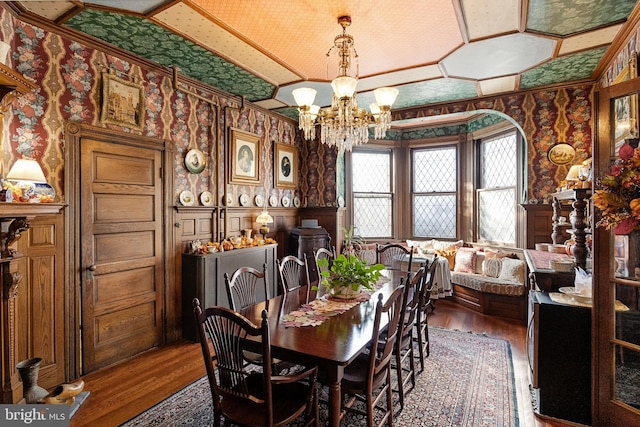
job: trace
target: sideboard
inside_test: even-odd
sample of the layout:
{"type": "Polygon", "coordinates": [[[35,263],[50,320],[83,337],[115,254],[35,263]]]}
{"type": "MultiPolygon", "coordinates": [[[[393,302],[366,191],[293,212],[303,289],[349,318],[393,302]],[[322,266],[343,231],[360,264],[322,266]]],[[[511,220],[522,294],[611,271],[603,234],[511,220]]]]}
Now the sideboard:
{"type": "Polygon", "coordinates": [[[199,298],[202,307],[219,306],[229,307],[229,304],[224,281],[224,273],[231,274],[240,267],[252,267],[262,271],[263,264],[267,263],[268,290],[271,296],[276,295],[277,285],[277,278],[275,261],[277,257],[277,243],[267,245],[222,252],[203,254],[182,254],[182,325],[183,337],[193,341],[197,341],[197,333],[193,318],[193,308],[192,304],[193,298],[199,298]]]}

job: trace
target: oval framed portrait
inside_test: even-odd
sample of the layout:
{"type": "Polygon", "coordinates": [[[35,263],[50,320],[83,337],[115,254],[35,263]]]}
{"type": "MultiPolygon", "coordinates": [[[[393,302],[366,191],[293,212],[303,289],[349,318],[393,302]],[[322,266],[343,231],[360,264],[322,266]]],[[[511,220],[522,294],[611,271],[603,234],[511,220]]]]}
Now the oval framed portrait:
{"type": "Polygon", "coordinates": [[[187,152],[185,159],[185,165],[188,171],[192,173],[199,173],[203,171],[206,165],[206,158],[204,154],[200,150],[196,149],[192,149],[187,152]]]}
{"type": "Polygon", "coordinates": [[[570,145],[566,143],[557,143],[550,148],[548,152],[548,158],[553,164],[558,165],[565,165],[570,163],[574,160],[576,153],[574,148],[570,145]]]}

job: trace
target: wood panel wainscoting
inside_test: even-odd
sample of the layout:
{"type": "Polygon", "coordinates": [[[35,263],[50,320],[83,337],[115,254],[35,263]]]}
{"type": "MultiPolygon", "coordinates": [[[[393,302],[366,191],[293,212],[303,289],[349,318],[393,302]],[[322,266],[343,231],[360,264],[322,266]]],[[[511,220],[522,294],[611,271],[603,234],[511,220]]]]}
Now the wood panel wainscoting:
{"type": "Polygon", "coordinates": [[[1,310],[2,326],[2,369],[1,374],[2,394],[1,403],[17,403],[23,401],[23,389],[16,368],[18,362],[28,358],[39,357],[43,359],[40,370],[39,385],[52,388],[66,376],[65,351],[65,338],[68,325],[65,313],[64,260],[64,247],[63,216],[60,212],[64,206],[59,204],[0,203],[0,222],[2,226],[0,241],[2,252],[0,256],[0,272],[3,281],[1,310]]]}

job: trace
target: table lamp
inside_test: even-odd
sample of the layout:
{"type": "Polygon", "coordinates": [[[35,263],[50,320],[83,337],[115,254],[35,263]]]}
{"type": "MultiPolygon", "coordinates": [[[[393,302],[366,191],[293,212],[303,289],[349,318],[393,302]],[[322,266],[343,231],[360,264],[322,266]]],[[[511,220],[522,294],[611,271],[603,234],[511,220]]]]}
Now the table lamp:
{"type": "Polygon", "coordinates": [[[257,223],[261,224],[259,231],[265,238],[269,231],[269,227],[266,225],[274,222],[272,216],[268,214],[268,212],[267,211],[263,211],[256,219],[257,223]]]}
{"type": "Polygon", "coordinates": [[[22,182],[24,181],[34,183],[46,183],[46,179],[42,169],[36,160],[30,159],[18,159],[13,165],[7,174],[6,179],[12,181],[22,182]]]}
{"type": "MultiPolygon", "coordinates": [[[[33,197],[39,196],[36,192],[36,183],[46,183],[46,179],[42,169],[36,160],[24,158],[22,159],[18,159],[13,165],[5,177],[6,181],[13,182],[18,190],[19,197],[17,201],[28,201],[33,197]]],[[[13,198],[7,195],[7,201],[13,198]]]]}

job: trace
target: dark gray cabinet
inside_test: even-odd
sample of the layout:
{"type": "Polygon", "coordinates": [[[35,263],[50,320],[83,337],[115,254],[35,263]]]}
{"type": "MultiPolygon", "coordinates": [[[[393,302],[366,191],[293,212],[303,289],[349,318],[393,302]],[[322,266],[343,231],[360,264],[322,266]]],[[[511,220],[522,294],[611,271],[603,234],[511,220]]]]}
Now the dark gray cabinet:
{"type": "Polygon", "coordinates": [[[267,263],[267,272],[270,296],[275,296],[277,288],[277,278],[275,261],[277,254],[277,244],[267,245],[216,253],[198,255],[192,254],[182,254],[182,325],[183,337],[193,341],[197,341],[197,334],[193,314],[192,299],[199,298],[202,307],[219,306],[229,307],[228,299],[224,281],[224,273],[232,274],[235,270],[241,267],[252,267],[262,271],[263,264],[267,263]]]}
{"type": "Polygon", "coordinates": [[[548,293],[531,291],[529,301],[529,326],[527,339],[528,355],[531,371],[531,380],[534,412],[544,417],[551,417],[575,422],[586,425],[591,425],[591,308],[557,303],[552,301],[548,293]]]}

